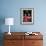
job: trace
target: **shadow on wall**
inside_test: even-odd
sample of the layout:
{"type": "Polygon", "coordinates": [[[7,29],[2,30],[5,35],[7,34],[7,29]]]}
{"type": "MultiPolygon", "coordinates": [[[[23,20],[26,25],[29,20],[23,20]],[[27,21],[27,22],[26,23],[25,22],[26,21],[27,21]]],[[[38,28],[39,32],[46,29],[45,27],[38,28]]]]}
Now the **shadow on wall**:
{"type": "Polygon", "coordinates": [[[5,22],[5,17],[4,16],[0,16],[0,46],[3,46],[3,35],[4,33],[2,31],[2,26],[5,22]]]}

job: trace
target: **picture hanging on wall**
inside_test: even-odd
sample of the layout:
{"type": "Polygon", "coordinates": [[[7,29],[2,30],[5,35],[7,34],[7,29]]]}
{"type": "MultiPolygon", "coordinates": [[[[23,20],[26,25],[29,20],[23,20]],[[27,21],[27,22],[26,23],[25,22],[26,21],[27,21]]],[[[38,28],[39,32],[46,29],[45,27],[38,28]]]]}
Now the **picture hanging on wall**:
{"type": "Polygon", "coordinates": [[[34,17],[33,19],[34,13],[34,8],[21,8],[20,11],[20,15],[21,13],[20,18],[21,16],[20,21],[21,19],[20,23],[23,24],[33,24],[35,22],[33,21],[34,17]]]}

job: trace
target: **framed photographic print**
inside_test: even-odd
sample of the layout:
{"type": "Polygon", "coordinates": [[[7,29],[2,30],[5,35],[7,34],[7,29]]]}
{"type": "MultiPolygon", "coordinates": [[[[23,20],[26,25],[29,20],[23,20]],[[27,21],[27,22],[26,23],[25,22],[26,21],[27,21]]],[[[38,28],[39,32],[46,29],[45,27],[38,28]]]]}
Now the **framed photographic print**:
{"type": "Polygon", "coordinates": [[[34,8],[21,8],[20,11],[21,16],[20,21],[21,19],[21,24],[33,24],[33,21],[34,17],[33,19],[34,13],[34,8]]]}

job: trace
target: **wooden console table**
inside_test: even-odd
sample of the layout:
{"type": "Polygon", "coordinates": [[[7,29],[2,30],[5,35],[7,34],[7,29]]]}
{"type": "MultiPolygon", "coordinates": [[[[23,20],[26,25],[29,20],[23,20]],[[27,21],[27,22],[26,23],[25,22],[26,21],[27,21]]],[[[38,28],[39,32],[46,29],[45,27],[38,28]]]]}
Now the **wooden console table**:
{"type": "MultiPolygon", "coordinates": [[[[35,32],[36,33],[39,35],[25,35],[26,32],[11,32],[11,35],[8,35],[6,31],[4,34],[4,46],[43,46],[43,35],[39,32],[35,32]]],[[[34,33],[34,32],[33,32],[33,33],[34,33]]]]}

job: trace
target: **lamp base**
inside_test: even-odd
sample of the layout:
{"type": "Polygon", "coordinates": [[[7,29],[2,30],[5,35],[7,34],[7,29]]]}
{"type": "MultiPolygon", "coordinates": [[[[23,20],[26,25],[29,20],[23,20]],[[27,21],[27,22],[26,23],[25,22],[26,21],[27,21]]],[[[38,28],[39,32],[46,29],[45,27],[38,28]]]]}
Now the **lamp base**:
{"type": "Polygon", "coordinates": [[[12,35],[10,34],[12,33],[8,32],[9,35],[12,35]]]}

